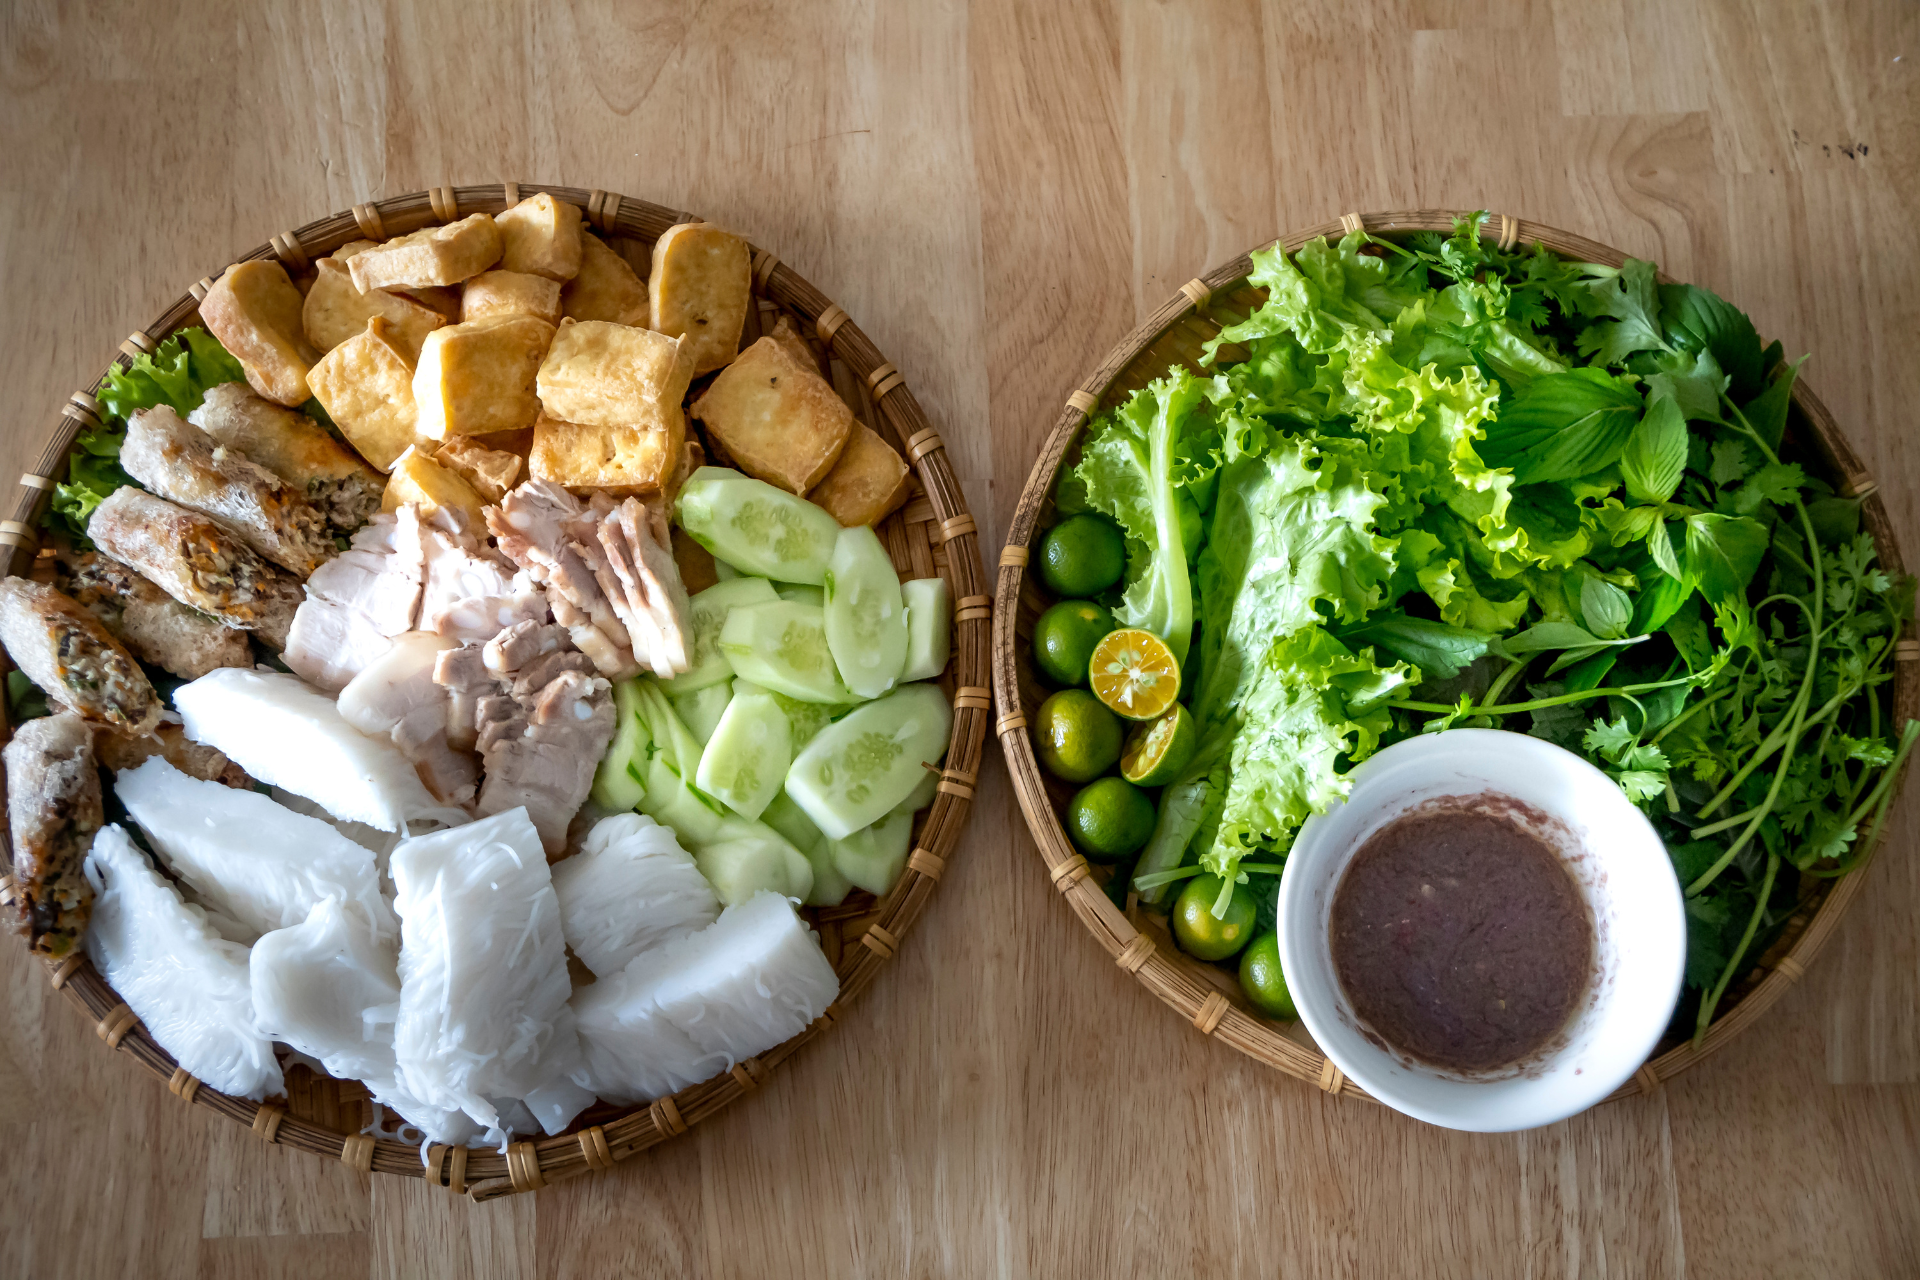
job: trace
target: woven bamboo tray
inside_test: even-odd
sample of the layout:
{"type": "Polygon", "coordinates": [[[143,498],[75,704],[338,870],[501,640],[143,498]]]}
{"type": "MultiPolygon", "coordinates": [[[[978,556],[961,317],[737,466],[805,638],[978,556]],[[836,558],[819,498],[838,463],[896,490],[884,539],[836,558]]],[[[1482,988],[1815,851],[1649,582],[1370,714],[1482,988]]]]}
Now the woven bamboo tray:
{"type": "MultiPolygon", "coordinates": [[[[756,306],[749,311],[743,345],[770,331],[781,312],[793,317],[854,414],[912,461],[917,486],[906,504],[876,529],[900,573],[909,577],[945,576],[955,602],[953,656],[940,682],[954,702],[953,728],[937,797],[917,822],[907,870],[883,900],[858,890],[840,907],[808,910],[841,983],[840,997],[819,1020],[785,1043],[719,1076],[637,1109],[593,1106],[563,1136],[513,1144],[508,1152],[435,1146],[424,1168],[418,1147],[361,1134],[375,1117],[364,1087],[291,1067],[285,1102],[253,1103],[200,1086],[158,1045],[82,954],[48,968],[52,984],[82,1009],[110,1050],[125,1050],[183,1101],[249,1126],[263,1140],[343,1161],[363,1171],[423,1178],[479,1201],[528,1190],[612,1166],[705,1120],[760,1085],[771,1070],[833,1025],[844,1006],[870,985],[923,911],[955,848],[971,806],[989,715],[988,658],[992,598],[985,594],[976,527],[939,436],[898,371],[844,311],[769,250],[752,251],[756,306]]],[[[277,259],[295,276],[349,240],[388,238],[479,212],[496,213],[541,190],[586,209],[590,224],[645,275],[651,243],[671,226],[699,219],[666,207],[604,191],[536,183],[436,188],[361,205],[275,237],[240,260],[277,259]]],[[[101,406],[89,391],[79,391],[62,408],[34,470],[24,475],[12,519],[0,523],[8,573],[23,574],[35,555],[37,526],[78,431],[100,425],[101,406]]],[[[177,329],[199,324],[197,305],[213,281],[203,278],[148,327],[123,341],[116,364],[125,365],[177,329]]],[[[11,735],[0,703],[0,742],[11,735]]]]}
{"type": "MultiPolygon", "coordinates": [[[[996,723],[1015,788],[1050,882],[1117,964],[1199,1030],[1287,1074],[1316,1084],[1328,1093],[1375,1102],[1320,1053],[1300,1025],[1275,1022],[1253,1011],[1230,974],[1179,952],[1161,920],[1138,909],[1122,912],[1064,832],[1059,815],[1072,789],[1049,778],[1038,766],[1028,730],[1029,718],[1049,691],[1032,672],[1029,654],[1034,621],[1052,600],[1026,571],[1031,545],[1049,522],[1053,484],[1091,414],[1119,402],[1178,362],[1194,367],[1204,342],[1260,305],[1265,293],[1247,284],[1251,257],[1243,255],[1188,283],[1137,326],[1066,399],[1021,495],[999,563],[993,648],[994,693],[1002,712],[996,723]]],[[[1756,1020],[1801,977],[1859,891],[1863,880],[1859,871],[1835,881],[1820,881],[1752,974],[1727,992],[1699,1048],[1686,1041],[1652,1058],[1610,1100],[1656,1091],[1663,1082],[1712,1054],[1756,1020]]],[[[1802,380],[1795,385],[1788,431],[1817,454],[1841,493],[1863,498],[1863,520],[1889,570],[1904,573],[1903,561],[1878,489],[1825,407],[1802,380]]],[[[1289,233],[1277,241],[1291,253],[1313,238],[1363,230],[1385,237],[1425,230],[1447,232],[1464,213],[1442,209],[1359,214],[1289,233]]],[[[1542,224],[1492,214],[1483,221],[1480,233],[1506,247],[1539,241],[1552,251],[1577,259],[1619,265],[1627,255],[1607,245],[1542,224]]],[[[1893,699],[1895,723],[1920,715],[1920,644],[1898,645],[1893,699]]]]}

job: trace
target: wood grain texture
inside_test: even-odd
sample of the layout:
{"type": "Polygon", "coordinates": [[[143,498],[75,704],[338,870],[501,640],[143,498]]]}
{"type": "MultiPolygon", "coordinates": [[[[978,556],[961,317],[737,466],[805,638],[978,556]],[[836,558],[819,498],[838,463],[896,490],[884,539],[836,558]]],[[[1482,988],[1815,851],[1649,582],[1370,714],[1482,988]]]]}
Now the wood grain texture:
{"type": "MultiPolygon", "coordinates": [[[[632,192],[715,219],[765,242],[846,307],[904,372],[944,436],[990,549],[1056,409],[1095,360],[1182,281],[1280,231],[1365,207],[1483,206],[1583,231],[1727,294],[1788,345],[1877,477],[1906,546],[1920,546],[1920,449],[1909,426],[1920,395],[1920,263],[1910,219],[1920,200],[1920,9],[1897,0],[1482,0],[935,3],[362,3],[89,7],[43,0],[0,11],[0,287],[0,384],[9,390],[2,476],[24,470],[67,394],[90,379],[122,338],[236,249],[350,203],[441,183],[540,178],[632,192]]],[[[177,1100],[99,1042],[14,946],[0,948],[2,1273],[24,1276],[1272,1275],[1381,1276],[1886,1276],[1920,1274],[1920,813],[1911,790],[1858,906],[1771,1024],[1659,1091],[1526,1136],[1455,1136],[1322,1096],[1197,1035],[1111,964],[1049,888],[996,764],[937,903],[843,1026],[726,1114],[609,1174],[482,1206],[265,1146],[177,1100]]]]}

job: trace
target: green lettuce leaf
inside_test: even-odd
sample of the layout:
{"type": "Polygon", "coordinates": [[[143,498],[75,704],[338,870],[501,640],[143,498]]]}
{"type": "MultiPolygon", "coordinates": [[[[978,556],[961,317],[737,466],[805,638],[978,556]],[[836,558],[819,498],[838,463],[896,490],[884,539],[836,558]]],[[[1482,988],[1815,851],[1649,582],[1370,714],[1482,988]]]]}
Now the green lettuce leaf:
{"type": "Polygon", "coordinates": [[[1207,403],[1208,384],[1180,367],[1136,392],[1125,403],[1107,415],[1091,430],[1075,472],[1090,506],[1116,519],[1129,542],[1129,571],[1125,593],[1115,615],[1126,626],[1142,628],[1162,637],[1184,666],[1189,652],[1194,620],[1187,552],[1181,526],[1180,482],[1175,470],[1189,429],[1212,430],[1192,421],[1197,408],[1207,403]]]}

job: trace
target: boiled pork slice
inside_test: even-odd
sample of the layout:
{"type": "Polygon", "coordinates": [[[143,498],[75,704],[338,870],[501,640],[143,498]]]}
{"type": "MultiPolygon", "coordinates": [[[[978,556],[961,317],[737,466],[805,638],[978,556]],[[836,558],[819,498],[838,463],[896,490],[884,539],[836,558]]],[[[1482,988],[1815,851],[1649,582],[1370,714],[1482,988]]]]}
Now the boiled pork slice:
{"type": "Polygon", "coordinates": [[[307,597],[296,612],[283,659],[295,673],[326,692],[337,692],[388,647],[393,637],[413,629],[421,598],[425,554],[417,508],[407,503],[394,513],[377,515],[351,538],[350,549],[318,568],[306,583],[307,597]]]}
{"type": "Polygon", "coordinates": [[[599,673],[610,679],[624,679],[641,670],[633,655],[631,638],[594,572],[591,562],[600,558],[598,548],[589,548],[568,531],[588,510],[562,486],[543,480],[531,480],[507,494],[500,505],[487,508],[487,524],[503,553],[545,588],[555,621],[566,628],[575,646],[592,658],[599,673]]]}
{"type": "Polygon", "coordinates": [[[470,746],[456,747],[449,736],[450,690],[434,681],[437,659],[455,647],[455,642],[430,632],[414,631],[396,637],[388,651],[372,662],[341,691],[338,704],[342,717],[365,734],[389,737],[413,765],[428,790],[443,804],[465,806],[474,801],[480,765],[470,746]]]}

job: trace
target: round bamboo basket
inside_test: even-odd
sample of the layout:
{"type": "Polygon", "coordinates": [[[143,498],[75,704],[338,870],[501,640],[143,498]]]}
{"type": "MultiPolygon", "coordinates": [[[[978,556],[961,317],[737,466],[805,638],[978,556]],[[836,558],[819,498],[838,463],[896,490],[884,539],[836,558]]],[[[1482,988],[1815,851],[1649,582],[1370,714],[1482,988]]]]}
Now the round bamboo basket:
{"type": "MultiPolygon", "coordinates": [[[[514,1143],[507,1152],[434,1146],[424,1162],[417,1146],[362,1134],[375,1118],[365,1087],[290,1067],[286,1098],[259,1104],[204,1088],[164,1051],[81,954],[48,968],[51,982],[94,1023],[108,1050],[125,1051],[189,1106],[202,1107],[248,1127],[264,1141],[343,1161],[362,1171],[423,1178],[479,1201],[526,1191],[602,1169],[678,1135],[759,1087],[771,1071],[833,1025],[845,1007],[875,980],[922,912],[956,848],[971,806],[989,718],[988,653],[992,599],[986,594],[976,527],[943,445],[902,375],[843,310],[769,250],[752,250],[755,306],[749,311],[743,345],[770,331],[782,312],[792,318],[854,414],[910,460],[915,491],[877,530],[902,577],[945,576],[955,601],[953,656],[939,682],[954,702],[953,729],[935,800],[917,821],[907,868],[884,899],[858,890],[838,907],[806,910],[842,985],[838,1001],[799,1035],[724,1074],[637,1109],[595,1104],[563,1136],[514,1143]]],[[[585,209],[592,228],[645,273],[650,244],[671,226],[699,219],[667,207],[600,190],[512,183],[438,188],[360,205],[276,236],[238,260],[277,259],[295,276],[351,239],[385,239],[480,212],[492,214],[542,190],[585,209]]],[[[13,518],[0,526],[9,573],[23,573],[36,554],[36,530],[78,431],[99,425],[101,407],[93,396],[104,376],[64,404],[34,470],[22,476],[13,518]]],[[[213,281],[209,276],[119,346],[121,366],[176,330],[199,323],[197,304],[213,281]]],[[[0,742],[12,728],[0,722],[0,742]]]]}
{"type": "MultiPolygon", "coordinates": [[[[1067,396],[1021,494],[999,562],[993,647],[993,689],[1001,713],[996,722],[1015,789],[1050,882],[1116,963],[1197,1029],[1272,1067],[1336,1095],[1374,1101],[1321,1054],[1299,1024],[1267,1020],[1245,1001],[1232,974],[1190,958],[1175,947],[1161,918],[1139,910],[1130,894],[1124,912],[1109,897],[1103,879],[1072,846],[1058,816],[1072,791],[1039,768],[1028,730],[1029,718],[1050,690],[1035,677],[1029,656],[1033,623],[1051,601],[1027,570],[1031,546],[1050,520],[1053,485],[1091,415],[1120,401],[1179,362],[1195,368],[1204,342],[1251,312],[1266,296],[1247,282],[1251,257],[1243,255],[1188,283],[1147,317],[1067,396]]],[[[1699,1048],[1686,1040],[1650,1058],[1608,1101],[1655,1091],[1662,1083],[1717,1051],[1755,1021],[1803,975],[1863,885],[1859,870],[1836,881],[1820,881],[1746,980],[1727,991],[1699,1048]]],[[[1904,573],[1903,561],[1878,488],[1825,407],[1803,381],[1796,383],[1788,432],[1820,459],[1839,491],[1863,499],[1863,521],[1889,570],[1904,573]]],[[[1463,213],[1443,209],[1356,214],[1289,233],[1276,242],[1291,253],[1313,238],[1361,230],[1385,237],[1425,230],[1448,232],[1463,213]]],[[[1627,256],[1617,249],[1550,226],[1491,214],[1481,223],[1481,234],[1506,248],[1536,241],[1565,256],[1619,266],[1627,256]]],[[[1893,701],[1895,723],[1920,715],[1920,643],[1897,645],[1893,701]]]]}

